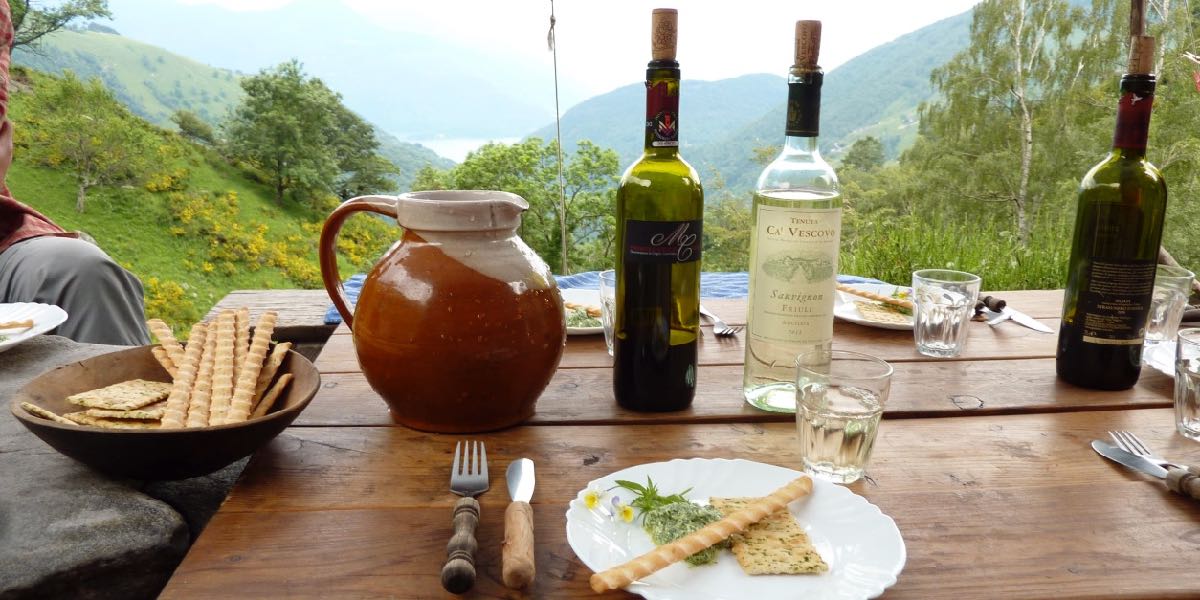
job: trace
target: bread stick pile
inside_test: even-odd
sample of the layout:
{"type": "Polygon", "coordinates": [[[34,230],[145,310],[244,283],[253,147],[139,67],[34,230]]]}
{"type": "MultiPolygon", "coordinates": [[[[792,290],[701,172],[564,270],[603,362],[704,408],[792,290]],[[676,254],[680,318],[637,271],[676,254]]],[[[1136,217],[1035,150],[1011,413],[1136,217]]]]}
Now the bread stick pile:
{"type": "Polygon", "coordinates": [[[288,374],[276,375],[291,347],[290,343],[271,344],[270,339],[277,321],[277,314],[272,311],[265,312],[257,322],[251,337],[249,309],[223,310],[213,322],[193,324],[186,349],[175,339],[169,326],[160,320],[152,319],[146,323],[161,343],[161,351],[156,347],[155,357],[174,379],[171,391],[167,398],[161,428],[202,427],[237,423],[266,415],[294,376],[288,374]]]}
{"type": "Polygon", "coordinates": [[[278,374],[291,346],[290,342],[272,345],[270,340],[277,321],[277,313],[267,311],[257,322],[251,337],[249,309],[222,311],[214,322],[193,324],[186,347],[175,338],[169,326],[160,319],[151,319],[146,323],[161,345],[152,348],[153,355],[173,379],[170,383],[134,380],[72,395],[66,401],[82,409],[60,415],[28,403],[21,405],[30,414],[60,423],[116,429],[164,429],[195,428],[238,423],[267,415],[294,377],[289,373],[278,374]]]}

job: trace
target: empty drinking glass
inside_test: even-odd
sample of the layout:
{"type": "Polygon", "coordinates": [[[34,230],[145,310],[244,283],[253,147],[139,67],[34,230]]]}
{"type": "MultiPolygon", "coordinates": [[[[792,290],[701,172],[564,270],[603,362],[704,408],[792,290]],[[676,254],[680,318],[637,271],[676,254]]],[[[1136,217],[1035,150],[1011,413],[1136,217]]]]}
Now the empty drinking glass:
{"type": "Polygon", "coordinates": [[[968,273],[949,270],[929,269],[914,272],[912,277],[914,312],[914,338],[918,352],[928,356],[944,358],[957,356],[966,345],[968,327],[981,286],[981,277],[968,273]]]}
{"type": "Polygon", "coordinates": [[[1187,304],[1194,273],[1184,268],[1166,265],[1158,265],[1157,267],[1152,300],[1145,330],[1145,343],[1148,348],[1161,342],[1173,340],[1187,304]]]}
{"type": "Polygon", "coordinates": [[[1175,383],[1174,401],[1177,431],[1183,436],[1200,442],[1200,328],[1187,328],[1179,331],[1176,338],[1175,383]]]}
{"type": "Polygon", "coordinates": [[[806,473],[837,483],[852,483],[861,477],[872,452],[882,412],[890,390],[892,367],[884,361],[872,356],[856,352],[832,350],[817,350],[800,355],[797,359],[796,390],[796,417],[801,460],[806,473]]]}
{"type": "Polygon", "coordinates": [[[601,317],[608,354],[613,356],[613,339],[615,316],[615,293],[616,285],[615,270],[609,270],[601,271],[599,278],[599,285],[601,308],[601,317]]]}

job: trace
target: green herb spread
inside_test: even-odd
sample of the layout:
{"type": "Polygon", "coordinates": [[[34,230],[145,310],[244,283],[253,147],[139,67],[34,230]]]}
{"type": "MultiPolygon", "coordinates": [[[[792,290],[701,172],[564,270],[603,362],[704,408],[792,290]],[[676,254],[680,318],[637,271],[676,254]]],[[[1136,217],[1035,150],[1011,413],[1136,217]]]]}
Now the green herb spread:
{"type": "MultiPolygon", "coordinates": [[[[662,545],[678,539],[722,518],[722,513],[712,506],[703,506],[684,501],[664,505],[653,509],[643,514],[643,526],[655,544],[662,545]]],[[[729,547],[729,540],[724,541],[690,556],[685,559],[690,565],[699,566],[715,562],[718,549],[729,547]]]]}
{"type": "Polygon", "coordinates": [[[574,328],[583,328],[600,327],[602,324],[600,318],[589,316],[586,311],[586,307],[578,307],[566,309],[566,326],[574,328]]]}

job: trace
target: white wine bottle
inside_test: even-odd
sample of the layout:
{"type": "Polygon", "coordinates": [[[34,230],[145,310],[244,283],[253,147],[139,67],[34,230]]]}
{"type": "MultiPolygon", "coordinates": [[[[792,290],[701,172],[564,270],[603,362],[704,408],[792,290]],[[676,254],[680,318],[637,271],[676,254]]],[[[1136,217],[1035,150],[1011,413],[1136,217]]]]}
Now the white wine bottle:
{"type": "Polygon", "coordinates": [[[819,21],[796,22],[794,65],[790,68],[785,145],[780,155],[764,169],[758,179],[753,197],[749,279],[748,326],[745,356],[743,390],[747,403],[768,411],[791,412],[795,410],[795,360],[798,355],[811,350],[832,348],[833,310],[841,226],[841,198],[837,177],[831,166],[821,157],[818,146],[820,97],[823,73],[817,62],[822,28],[819,21]]]}
{"type": "Polygon", "coordinates": [[[1140,374],[1144,332],[1152,298],[1154,280],[1167,203],[1167,187],[1159,170],[1146,160],[1146,147],[1156,80],[1150,72],[1154,56],[1154,39],[1146,36],[1134,36],[1129,71],[1121,79],[1121,92],[1112,148],[1108,156],[1085,175],[1080,186],[1056,360],[1057,376],[1077,386],[1107,390],[1127,389],[1136,383],[1140,374]]]}
{"type": "Polygon", "coordinates": [[[646,70],[647,103],[644,153],[622,176],[617,193],[617,248],[620,253],[616,269],[614,344],[614,394],[621,407],[641,411],[682,410],[690,405],[695,393],[699,335],[699,290],[702,241],[703,191],[696,171],[678,155],[680,66],[676,60],[676,10],[654,9],[652,32],[652,59],[646,70]]]}

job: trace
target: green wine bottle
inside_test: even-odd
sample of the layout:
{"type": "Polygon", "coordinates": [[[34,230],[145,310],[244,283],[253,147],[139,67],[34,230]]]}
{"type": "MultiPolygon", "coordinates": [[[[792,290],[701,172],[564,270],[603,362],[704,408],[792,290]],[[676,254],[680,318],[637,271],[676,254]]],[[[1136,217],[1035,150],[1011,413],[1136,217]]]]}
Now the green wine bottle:
{"type": "Polygon", "coordinates": [[[1129,73],[1123,76],[1113,146],[1108,156],[1084,176],[1080,188],[1057,353],[1056,367],[1059,378],[1082,387],[1107,390],[1127,389],[1135,384],[1140,374],[1144,331],[1151,300],[1167,200],[1167,188],[1160,171],[1146,160],[1146,144],[1156,80],[1149,72],[1153,54],[1153,38],[1140,36],[1135,38],[1129,73]]]}
{"type": "Polygon", "coordinates": [[[637,411],[671,411],[690,406],[695,393],[699,334],[699,287],[702,243],[703,191],[696,171],[678,155],[679,64],[675,59],[677,12],[673,9],[654,9],[652,19],[652,58],[646,74],[647,100],[644,153],[622,176],[617,195],[616,319],[614,325],[614,394],[620,406],[637,411]]]}
{"type": "Polygon", "coordinates": [[[744,365],[743,394],[748,403],[760,409],[783,412],[795,411],[795,359],[804,352],[832,347],[833,311],[841,225],[841,197],[836,173],[820,154],[818,144],[820,98],[823,73],[818,65],[821,25],[820,21],[800,21],[796,23],[794,64],[790,71],[785,144],[780,155],[765,168],[758,179],[752,203],[748,327],[744,365]]]}

